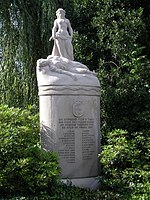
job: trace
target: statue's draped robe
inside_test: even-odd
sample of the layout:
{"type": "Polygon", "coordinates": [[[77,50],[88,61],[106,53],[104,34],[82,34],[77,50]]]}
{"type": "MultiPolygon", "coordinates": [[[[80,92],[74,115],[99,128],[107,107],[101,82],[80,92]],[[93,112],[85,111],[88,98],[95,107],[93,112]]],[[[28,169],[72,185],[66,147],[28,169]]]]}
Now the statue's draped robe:
{"type": "Polygon", "coordinates": [[[66,20],[62,20],[62,23],[60,20],[61,26],[62,27],[57,29],[59,30],[56,32],[56,38],[54,40],[54,44],[53,48],[52,53],[51,55],[53,56],[57,56],[64,57],[70,60],[74,60],[73,51],[73,49],[71,41],[71,37],[68,32],[67,27],[67,23],[65,22],[69,21],[68,22],[70,21],[66,19],[66,20]]]}

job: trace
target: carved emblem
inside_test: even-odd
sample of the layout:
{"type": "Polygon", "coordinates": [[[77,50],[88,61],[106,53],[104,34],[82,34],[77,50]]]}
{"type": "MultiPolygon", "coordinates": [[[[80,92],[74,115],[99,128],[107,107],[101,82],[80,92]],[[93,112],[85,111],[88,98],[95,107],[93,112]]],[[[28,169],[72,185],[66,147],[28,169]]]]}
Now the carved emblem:
{"type": "Polygon", "coordinates": [[[79,117],[83,116],[84,112],[83,114],[83,101],[79,99],[80,100],[75,100],[73,104],[73,114],[75,117],[79,117]]]}

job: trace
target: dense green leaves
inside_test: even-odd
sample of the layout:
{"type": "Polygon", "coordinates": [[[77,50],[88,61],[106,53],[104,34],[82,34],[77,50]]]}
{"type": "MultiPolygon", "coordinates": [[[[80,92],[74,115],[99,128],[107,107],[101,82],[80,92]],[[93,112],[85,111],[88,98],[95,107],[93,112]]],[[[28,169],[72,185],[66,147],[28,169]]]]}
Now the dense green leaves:
{"type": "Polygon", "coordinates": [[[39,124],[38,115],[32,114],[32,110],[23,110],[15,108],[8,108],[8,106],[1,106],[0,109],[0,195],[6,197],[16,195],[33,195],[38,194],[42,191],[49,191],[50,193],[51,188],[55,183],[59,177],[59,170],[57,161],[57,157],[54,153],[46,152],[41,149],[39,141],[39,124]]]}
{"type": "Polygon", "coordinates": [[[48,40],[51,34],[51,29],[55,13],[56,6],[55,1],[40,1],[42,0],[34,1],[36,0],[28,1],[18,1],[12,0],[7,2],[1,2],[2,8],[0,13],[1,19],[1,26],[0,45],[2,49],[2,57],[3,57],[0,70],[0,89],[2,92],[0,99],[0,103],[5,103],[11,106],[21,107],[25,107],[29,104],[33,104],[37,102],[37,93],[36,70],[36,62],[38,58],[45,57],[50,53],[52,45],[48,40]]]}
{"type": "Polygon", "coordinates": [[[142,13],[142,9],[140,8],[136,10],[132,9],[127,9],[123,6],[123,2],[121,7],[120,3],[114,2],[111,0],[104,1],[106,0],[104,0],[99,3],[99,11],[97,12],[97,16],[94,18],[93,23],[94,27],[96,27],[98,31],[98,35],[99,39],[98,43],[99,49],[101,53],[100,57],[105,60],[108,61],[114,61],[116,64],[123,65],[123,63],[124,59],[128,59],[128,55],[134,50],[135,50],[135,46],[137,38],[139,37],[140,31],[142,28],[142,22],[141,17],[142,13]]]}
{"type": "Polygon", "coordinates": [[[120,1],[104,0],[99,3],[100,10],[97,12],[97,16],[93,18],[93,25],[97,28],[98,38],[97,44],[99,48],[100,54],[100,62],[99,77],[101,85],[101,104],[102,122],[104,129],[110,129],[121,128],[125,130],[134,131],[139,131],[143,129],[148,129],[150,125],[149,122],[147,112],[150,106],[149,84],[148,77],[150,76],[149,67],[149,62],[143,54],[143,48],[139,44],[140,31],[144,30],[144,24],[142,20],[142,15],[143,11],[141,7],[133,8],[127,5],[127,1],[122,1],[122,4],[120,1]]]}
{"type": "Polygon", "coordinates": [[[73,40],[75,59],[85,64],[92,70],[96,70],[99,68],[98,65],[100,54],[99,55],[99,50],[97,44],[97,40],[98,38],[96,29],[92,26],[92,20],[99,8],[96,1],[90,0],[81,1],[77,0],[74,0],[73,8],[73,12],[71,16],[70,16],[73,26],[75,33],[73,39],[73,40]]]}
{"type": "Polygon", "coordinates": [[[128,198],[133,196],[133,193],[141,194],[141,196],[145,194],[149,194],[149,190],[150,184],[149,180],[150,174],[148,162],[149,162],[150,156],[149,150],[150,144],[150,140],[149,131],[142,132],[138,132],[132,135],[132,138],[127,131],[119,130],[115,130],[108,133],[108,141],[107,139],[108,144],[102,147],[102,151],[100,155],[100,159],[102,166],[102,187],[120,191],[120,193],[124,193],[128,194],[128,198]]]}

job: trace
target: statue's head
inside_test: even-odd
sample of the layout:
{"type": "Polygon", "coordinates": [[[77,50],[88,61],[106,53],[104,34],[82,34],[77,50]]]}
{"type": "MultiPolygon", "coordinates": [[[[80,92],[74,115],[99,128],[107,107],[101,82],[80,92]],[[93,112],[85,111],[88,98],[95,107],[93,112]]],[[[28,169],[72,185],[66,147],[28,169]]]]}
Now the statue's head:
{"type": "Polygon", "coordinates": [[[56,11],[56,15],[57,17],[61,15],[61,16],[65,16],[65,10],[64,10],[61,8],[60,8],[56,11]]]}

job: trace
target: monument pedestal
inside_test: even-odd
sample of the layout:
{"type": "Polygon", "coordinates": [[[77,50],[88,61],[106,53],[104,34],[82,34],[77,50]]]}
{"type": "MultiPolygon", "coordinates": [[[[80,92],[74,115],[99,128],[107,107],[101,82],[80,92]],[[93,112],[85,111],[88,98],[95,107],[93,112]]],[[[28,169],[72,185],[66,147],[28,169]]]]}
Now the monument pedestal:
{"type": "Polygon", "coordinates": [[[61,171],[62,182],[69,180],[74,185],[85,188],[97,189],[99,184],[96,178],[99,174],[99,165],[98,156],[100,145],[100,110],[99,93],[100,87],[98,79],[95,76],[87,74],[76,74],[76,79],[72,76],[64,74],[58,74],[49,70],[48,65],[39,69],[37,66],[37,75],[39,90],[40,114],[41,137],[42,147],[47,151],[54,151],[58,152],[61,171]]]}
{"type": "Polygon", "coordinates": [[[88,188],[92,190],[97,190],[99,188],[100,184],[100,182],[99,182],[97,177],[93,177],[89,178],[82,178],[78,179],[80,178],[72,179],[61,179],[62,182],[66,184],[68,183],[68,180],[72,185],[82,188],[88,188]]]}

